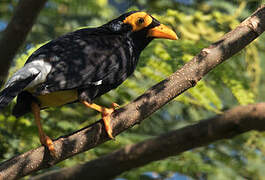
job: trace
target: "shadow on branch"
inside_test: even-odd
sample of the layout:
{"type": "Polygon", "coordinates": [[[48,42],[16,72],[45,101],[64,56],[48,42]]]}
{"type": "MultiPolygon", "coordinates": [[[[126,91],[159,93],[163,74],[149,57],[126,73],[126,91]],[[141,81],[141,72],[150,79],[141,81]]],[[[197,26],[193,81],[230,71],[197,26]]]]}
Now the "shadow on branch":
{"type": "MultiPolygon", "coordinates": [[[[255,12],[235,29],[228,33],[217,42],[204,49],[196,56],[179,70],[167,78],[151,88],[135,100],[127,105],[115,111],[112,115],[112,120],[113,136],[117,135],[136,124],[138,124],[171,100],[188,89],[196,85],[196,84],[201,78],[215,67],[225,61],[225,60],[241,50],[261,34],[265,29],[265,4],[255,12]]],[[[54,141],[55,148],[59,157],[52,158],[44,147],[40,147],[24,153],[4,162],[0,164],[0,179],[17,179],[42,169],[53,165],[65,159],[95,147],[110,139],[105,132],[103,123],[101,120],[72,134],[67,136],[61,137],[54,141]]],[[[182,138],[185,137],[188,142],[196,136],[201,137],[203,140],[199,140],[194,144],[201,142],[201,144],[207,143],[204,142],[202,137],[208,134],[195,134],[188,130],[192,127],[188,127],[185,131],[190,132],[186,135],[182,134],[182,138]]],[[[217,138],[208,133],[209,137],[203,137],[207,139],[217,138]]],[[[182,150],[186,150],[189,148],[197,146],[185,146],[182,150]]],[[[242,132],[236,128],[231,132],[242,132]]],[[[164,145],[168,144],[166,141],[164,145]]],[[[220,121],[220,126],[222,125],[220,121]]],[[[207,132],[207,130],[202,132],[207,132]]]]}

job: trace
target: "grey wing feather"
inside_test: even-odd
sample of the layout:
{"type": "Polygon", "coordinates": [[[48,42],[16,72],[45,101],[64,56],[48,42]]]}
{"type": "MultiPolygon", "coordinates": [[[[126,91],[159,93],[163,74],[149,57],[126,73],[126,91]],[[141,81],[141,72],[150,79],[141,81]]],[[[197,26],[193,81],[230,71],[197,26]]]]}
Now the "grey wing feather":
{"type": "Polygon", "coordinates": [[[2,109],[10,103],[19,93],[28,88],[31,88],[45,81],[45,79],[51,68],[51,65],[43,60],[44,59],[40,59],[35,61],[34,61],[27,64],[16,72],[7,82],[5,85],[5,87],[1,93],[0,91],[0,110],[2,109]]]}
{"type": "Polygon", "coordinates": [[[25,79],[20,79],[16,81],[13,81],[8,84],[7,85],[0,93],[0,110],[1,110],[6,106],[26,87],[38,76],[38,72],[37,74],[31,74],[30,76],[23,78],[25,79]]]}

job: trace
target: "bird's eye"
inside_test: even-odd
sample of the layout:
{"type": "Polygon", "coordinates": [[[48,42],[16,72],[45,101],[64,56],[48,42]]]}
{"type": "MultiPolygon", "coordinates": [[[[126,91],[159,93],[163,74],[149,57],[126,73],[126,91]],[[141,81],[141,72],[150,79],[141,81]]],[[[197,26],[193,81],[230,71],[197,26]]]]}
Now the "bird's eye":
{"type": "Polygon", "coordinates": [[[140,18],[137,20],[137,24],[140,25],[144,23],[144,18],[140,18]]]}

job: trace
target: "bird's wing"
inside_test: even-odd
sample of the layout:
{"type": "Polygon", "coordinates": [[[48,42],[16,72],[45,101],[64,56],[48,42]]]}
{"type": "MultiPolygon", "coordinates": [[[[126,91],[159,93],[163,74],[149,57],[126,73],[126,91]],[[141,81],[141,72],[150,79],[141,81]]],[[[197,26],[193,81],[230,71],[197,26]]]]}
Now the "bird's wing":
{"type": "Polygon", "coordinates": [[[24,89],[39,75],[39,72],[36,72],[35,70],[35,72],[27,74],[22,74],[16,73],[7,83],[5,87],[0,93],[0,110],[4,108],[6,106],[24,89]]]}
{"type": "Polygon", "coordinates": [[[90,85],[99,85],[103,83],[112,83],[117,80],[124,77],[124,73],[128,72],[126,68],[128,65],[127,59],[130,59],[129,54],[124,52],[128,49],[128,44],[126,45],[122,36],[113,35],[99,34],[98,32],[82,30],[79,30],[65,35],[48,43],[32,54],[27,63],[31,63],[38,59],[47,59],[51,66],[52,67],[44,82],[40,84],[36,89],[36,94],[45,94],[56,91],[66,90],[80,88],[90,85]]]}

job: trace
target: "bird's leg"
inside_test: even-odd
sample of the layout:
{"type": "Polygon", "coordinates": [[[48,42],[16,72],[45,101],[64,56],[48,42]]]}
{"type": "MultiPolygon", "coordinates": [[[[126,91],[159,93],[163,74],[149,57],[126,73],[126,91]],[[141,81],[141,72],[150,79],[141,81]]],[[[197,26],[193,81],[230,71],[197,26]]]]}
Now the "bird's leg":
{"type": "Polygon", "coordinates": [[[110,118],[112,113],[114,112],[115,108],[119,107],[119,105],[115,103],[112,103],[112,107],[110,108],[103,107],[93,103],[89,103],[86,101],[82,101],[82,102],[86,107],[91,108],[97,111],[101,112],[103,121],[104,121],[105,129],[108,135],[111,139],[115,139],[114,138],[112,134],[112,129],[110,123],[111,118],[110,120],[110,118]]]}
{"type": "Polygon", "coordinates": [[[35,120],[36,124],[37,124],[39,136],[41,144],[46,146],[49,150],[49,151],[53,157],[54,155],[55,157],[55,149],[52,141],[50,137],[45,134],[42,127],[40,115],[40,108],[38,104],[34,102],[32,102],[31,106],[32,110],[35,120]]]}

